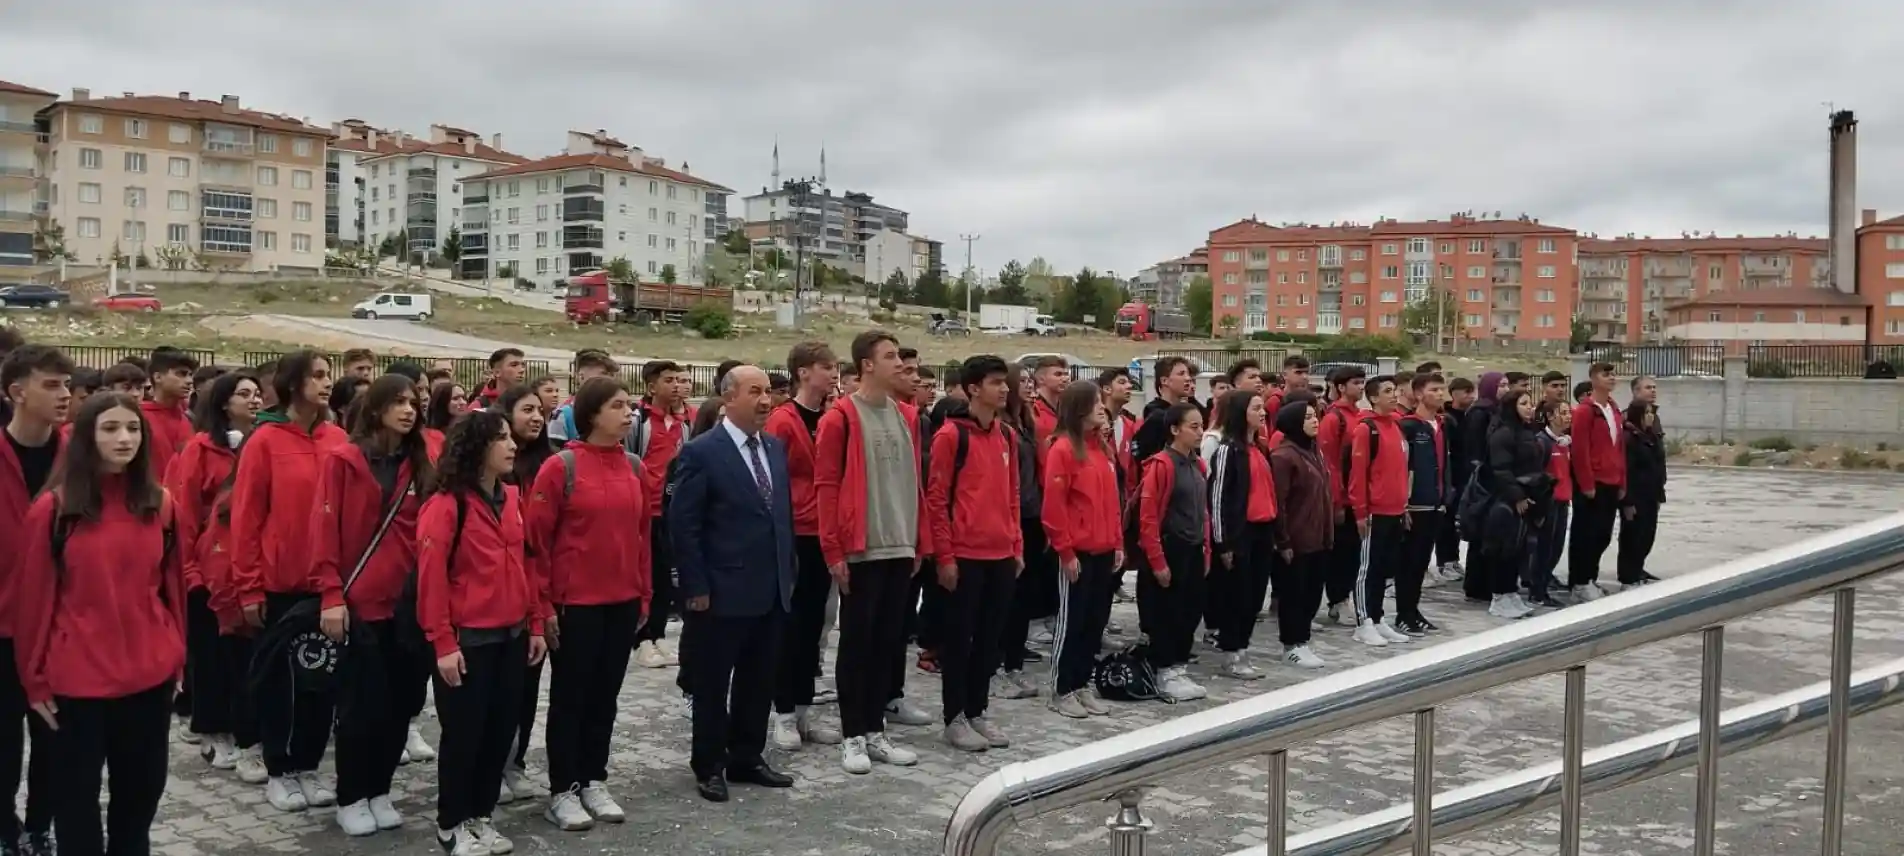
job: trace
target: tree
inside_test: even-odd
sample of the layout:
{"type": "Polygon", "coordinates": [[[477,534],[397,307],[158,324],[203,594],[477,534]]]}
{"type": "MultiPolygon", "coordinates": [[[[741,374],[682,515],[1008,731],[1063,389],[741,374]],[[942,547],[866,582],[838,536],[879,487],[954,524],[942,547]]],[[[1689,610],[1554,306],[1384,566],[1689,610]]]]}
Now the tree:
{"type": "Polygon", "coordinates": [[[1459,336],[1464,328],[1460,303],[1451,291],[1443,288],[1431,288],[1427,294],[1407,306],[1402,313],[1401,328],[1404,333],[1424,337],[1438,349],[1443,340],[1451,340],[1459,336]]]}
{"type": "Polygon", "coordinates": [[[515,262],[505,262],[500,264],[497,270],[497,278],[512,280],[517,276],[517,270],[515,262]]]}
{"type": "Polygon", "coordinates": [[[660,270],[659,275],[662,281],[671,286],[677,282],[678,275],[674,264],[665,264],[660,270]]]}
{"type": "Polygon", "coordinates": [[[726,251],[735,255],[745,257],[750,251],[750,242],[744,230],[736,229],[730,231],[722,240],[721,244],[726,251]]]}
{"type": "Polygon", "coordinates": [[[134,266],[138,269],[150,269],[153,262],[142,247],[134,260],[134,266]]]}
{"type": "Polygon", "coordinates": [[[920,305],[938,307],[948,306],[949,288],[938,271],[928,271],[917,279],[912,290],[911,302],[920,305]]]}
{"type": "Polygon", "coordinates": [[[1582,317],[1576,316],[1572,321],[1570,333],[1570,351],[1577,352],[1584,350],[1593,339],[1593,329],[1591,324],[1582,317]]]}
{"type": "Polygon", "coordinates": [[[823,292],[828,285],[836,283],[836,272],[826,266],[822,261],[814,260],[809,265],[809,273],[810,277],[809,288],[815,292],[823,292]]]}
{"type": "Polygon", "coordinates": [[[378,246],[376,252],[377,261],[387,258],[397,257],[400,253],[397,235],[392,234],[385,236],[378,246]]]}
{"type": "Polygon", "coordinates": [[[191,253],[183,247],[169,245],[158,248],[155,252],[156,261],[161,269],[173,271],[187,270],[192,262],[191,253]]]}
{"type": "Polygon", "coordinates": [[[63,226],[57,222],[49,220],[43,223],[36,231],[34,236],[33,253],[35,260],[42,263],[51,262],[61,259],[74,260],[74,254],[66,247],[63,226]]]}
{"type": "Polygon", "coordinates": [[[1211,331],[1214,306],[1213,288],[1210,278],[1206,275],[1199,275],[1194,277],[1182,295],[1182,303],[1189,313],[1192,330],[1211,331]]]}
{"type": "Polygon", "coordinates": [[[707,253],[705,281],[710,286],[725,286],[732,287],[743,283],[746,275],[746,255],[730,252],[725,245],[713,245],[707,253]]]}
{"type": "Polygon", "coordinates": [[[911,286],[905,274],[902,270],[895,268],[885,282],[880,297],[881,302],[889,301],[894,303],[911,301],[911,286]]]}
{"type": "Polygon", "coordinates": [[[1025,284],[1027,276],[1026,268],[1016,260],[1011,260],[998,273],[999,286],[986,292],[986,302],[990,303],[1020,305],[1032,305],[1033,299],[1025,284]]]}
{"type": "Polygon", "coordinates": [[[463,250],[462,235],[457,227],[453,226],[446,236],[440,249],[440,255],[448,264],[454,273],[458,266],[463,250]]]}
{"type": "Polygon", "coordinates": [[[1220,325],[1220,334],[1225,337],[1234,336],[1237,330],[1238,324],[1238,318],[1233,314],[1224,314],[1219,321],[1220,325]]]}
{"type": "Polygon", "coordinates": [[[611,280],[625,282],[632,282],[638,279],[634,266],[626,256],[617,256],[608,262],[604,269],[608,274],[611,280]]]}

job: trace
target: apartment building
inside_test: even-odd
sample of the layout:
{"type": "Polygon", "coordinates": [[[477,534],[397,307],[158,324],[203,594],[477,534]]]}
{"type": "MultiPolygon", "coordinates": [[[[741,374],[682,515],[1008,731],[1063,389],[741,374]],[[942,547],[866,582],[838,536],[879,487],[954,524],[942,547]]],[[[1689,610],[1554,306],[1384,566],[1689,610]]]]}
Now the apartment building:
{"type": "Polygon", "coordinates": [[[744,206],[747,234],[757,247],[771,247],[791,254],[803,247],[806,255],[830,266],[856,272],[863,270],[869,261],[866,243],[882,231],[905,233],[909,230],[909,212],[875,202],[870,194],[850,191],[838,195],[821,185],[805,185],[790,180],[777,189],[763,188],[762,192],[745,198],[744,206]]]}
{"type": "Polygon", "coordinates": [[[1209,258],[1207,248],[1199,247],[1184,256],[1162,262],[1142,270],[1132,280],[1132,299],[1168,308],[1182,308],[1184,290],[1199,276],[1209,276],[1209,258]]]}
{"type": "Polygon", "coordinates": [[[397,133],[371,126],[359,119],[348,119],[332,124],[333,137],[326,155],[326,245],[349,248],[361,246],[368,236],[368,169],[362,164],[367,158],[398,154],[397,133]]]}
{"type": "Polygon", "coordinates": [[[75,88],[69,100],[56,102],[42,113],[47,130],[48,217],[62,228],[66,247],[81,263],[106,263],[116,255],[132,260],[143,254],[156,263],[165,247],[188,251],[212,267],[238,270],[315,269],[323,265],[325,196],[321,180],[329,131],[301,119],[243,107],[238,96],[226,94],[217,101],[194,99],[188,91],[169,96],[126,94],[95,99],[87,89],[75,88]]]}
{"type": "Polygon", "coordinates": [[[1271,226],[1252,217],[1215,230],[1208,236],[1207,261],[1214,302],[1212,317],[1218,335],[1245,335],[1265,331],[1324,334],[1401,335],[1404,309],[1437,288],[1451,295],[1457,316],[1447,322],[1468,341],[1510,349],[1555,347],[1568,343],[1576,295],[1574,259],[1576,232],[1527,217],[1506,219],[1458,213],[1445,220],[1271,226]]]}
{"type": "Polygon", "coordinates": [[[659,277],[671,265],[678,283],[702,282],[708,230],[708,195],[731,195],[731,189],[667,166],[666,162],[599,131],[571,131],[563,154],[488,171],[464,180],[460,222],[464,241],[461,274],[465,279],[498,276],[511,269],[515,276],[541,280],[603,265],[617,257],[627,257],[642,277],[659,277]]]}
{"type": "Polygon", "coordinates": [[[465,183],[469,178],[498,169],[528,163],[528,159],[503,150],[500,133],[486,140],[474,131],[433,123],[428,139],[416,138],[403,131],[387,132],[373,143],[367,134],[366,146],[381,145],[388,139],[392,152],[372,152],[357,160],[365,181],[367,221],[364,226],[365,242],[374,247],[393,236],[403,236],[408,254],[428,258],[439,253],[451,230],[458,225],[465,200],[465,183]]]}
{"type": "Polygon", "coordinates": [[[1904,345],[1904,215],[1879,220],[1877,210],[1865,209],[1861,214],[1861,224],[1856,233],[1858,268],[1856,277],[1859,295],[1870,311],[1867,341],[1873,344],[1904,345]]]}
{"type": "Polygon", "coordinates": [[[1686,234],[1678,238],[1626,237],[1607,239],[1589,236],[1579,242],[1580,319],[1591,328],[1594,341],[1656,343],[1672,339],[1701,340],[1743,338],[1789,338],[1808,341],[1838,341],[1845,334],[1832,314],[1832,329],[1816,329],[1843,300],[1832,288],[1827,240],[1793,235],[1759,237],[1686,234]]]}
{"type": "Polygon", "coordinates": [[[20,84],[0,80],[0,266],[26,266],[34,263],[34,235],[46,210],[48,187],[43,160],[48,153],[47,138],[36,121],[38,112],[58,100],[56,94],[20,84]]]}

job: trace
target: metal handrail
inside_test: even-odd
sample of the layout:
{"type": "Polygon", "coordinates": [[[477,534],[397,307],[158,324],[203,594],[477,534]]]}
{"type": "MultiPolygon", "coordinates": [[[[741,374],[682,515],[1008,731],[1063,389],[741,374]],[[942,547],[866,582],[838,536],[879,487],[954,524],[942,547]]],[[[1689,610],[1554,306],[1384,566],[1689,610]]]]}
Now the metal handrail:
{"type": "MultiPolygon", "coordinates": [[[[1038,759],[1006,766],[975,785],[955,809],[942,845],[944,856],[993,856],[1007,830],[1040,816],[1115,797],[1125,806],[1113,823],[1113,832],[1148,827],[1137,811],[1141,788],[1160,779],[1267,754],[1271,771],[1268,853],[1285,853],[1287,750],[1293,745],[1389,718],[1414,713],[1418,727],[1417,761],[1424,724],[1431,767],[1433,710],[1449,701],[1509,683],[1565,670],[1567,674],[1566,801],[1578,806],[1583,758],[1584,664],[1594,659],[1705,629],[1721,630],[1727,622],[1838,589],[1832,656],[1832,730],[1826,792],[1826,847],[1842,829],[1844,718],[1849,713],[1851,585],[1904,568],[1904,513],[1894,515],[1618,595],[1176,719],[1038,759]]],[[[1416,852],[1426,852],[1433,816],[1424,816],[1433,793],[1418,774],[1415,815],[1423,820],[1416,852]]],[[[1563,853],[1578,846],[1579,812],[1563,805],[1563,853]]],[[[1702,693],[1702,721],[1719,728],[1718,692],[1702,693]]],[[[1717,657],[1708,635],[1707,684],[1716,684],[1717,657]]],[[[1713,757],[1701,759],[1702,771],[1716,763],[1716,739],[1713,757]]]]}

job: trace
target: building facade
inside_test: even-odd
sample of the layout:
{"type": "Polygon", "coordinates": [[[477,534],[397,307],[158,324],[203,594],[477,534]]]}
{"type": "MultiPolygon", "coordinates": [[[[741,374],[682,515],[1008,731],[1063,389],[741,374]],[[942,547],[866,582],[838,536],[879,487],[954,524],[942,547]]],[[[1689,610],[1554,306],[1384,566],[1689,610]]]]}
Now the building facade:
{"type": "Polygon", "coordinates": [[[388,154],[377,153],[361,158],[358,166],[365,171],[368,214],[366,242],[375,247],[391,236],[403,236],[406,253],[427,258],[440,254],[445,241],[460,222],[461,209],[465,203],[464,184],[469,178],[498,168],[526,163],[527,159],[503,150],[500,134],[485,141],[479,133],[444,125],[432,125],[427,142],[396,131],[394,151],[388,154]]]}
{"type": "Polygon", "coordinates": [[[564,154],[493,170],[465,180],[461,221],[464,244],[460,270],[464,279],[509,275],[540,281],[586,269],[601,268],[617,257],[626,257],[643,279],[658,278],[671,266],[677,282],[694,284],[704,281],[709,194],[730,195],[732,190],[675,168],[601,132],[570,131],[564,154]]]}
{"type": "Polygon", "coordinates": [[[1856,239],[1858,264],[1857,279],[1859,295],[1870,311],[1868,337],[1870,344],[1904,345],[1904,215],[1880,220],[1875,210],[1865,209],[1862,213],[1856,239]]]}
{"type": "Polygon", "coordinates": [[[1273,226],[1250,218],[1210,232],[1207,254],[1214,303],[1212,318],[1216,335],[1246,335],[1266,331],[1322,334],[1401,335],[1405,332],[1403,314],[1409,305],[1425,300],[1433,287],[1449,295],[1443,333],[1508,349],[1553,348],[1568,343],[1575,304],[1575,231],[1529,218],[1486,219],[1458,213],[1445,221],[1379,221],[1370,225],[1352,224],[1273,226]]]}
{"type": "Polygon", "coordinates": [[[48,218],[62,229],[66,247],[81,263],[105,264],[116,256],[131,261],[142,255],[159,265],[163,255],[181,251],[209,267],[250,271],[320,268],[324,259],[325,190],[322,184],[328,131],[300,119],[244,108],[237,96],[225,95],[218,101],[192,99],[190,94],[93,98],[86,89],[74,89],[71,98],[45,109],[48,218]]]}
{"type": "Polygon", "coordinates": [[[0,80],[0,266],[28,266],[35,262],[35,234],[48,210],[49,183],[47,177],[48,138],[39,125],[36,114],[58,100],[56,94],[20,84],[0,80]]]}
{"type": "Polygon", "coordinates": [[[1689,235],[1678,238],[1625,237],[1612,239],[1586,238],[1579,243],[1580,320],[1589,327],[1594,341],[1657,344],[1671,339],[1714,338],[1676,335],[1668,328],[1678,327],[1683,335],[1687,323],[1706,324],[1702,319],[1718,308],[1731,325],[1734,313],[1751,320],[1763,308],[1770,317],[1786,314],[1783,309],[1798,309],[1802,320],[1807,295],[1816,296],[1809,323],[1817,323],[1827,310],[1841,303],[1833,295],[1816,295],[1817,290],[1832,288],[1826,240],[1793,236],[1727,238],[1689,235]],[[1788,290],[1797,296],[1795,301],[1781,294],[1755,308],[1751,302],[1757,293],[1788,290]]]}
{"type": "Polygon", "coordinates": [[[849,191],[839,195],[821,185],[787,181],[780,189],[768,189],[744,199],[744,214],[748,236],[756,246],[771,247],[792,254],[803,247],[805,254],[830,266],[858,273],[869,263],[868,242],[881,232],[907,233],[909,226],[908,212],[875,202],[870,194],[849,191]]]}

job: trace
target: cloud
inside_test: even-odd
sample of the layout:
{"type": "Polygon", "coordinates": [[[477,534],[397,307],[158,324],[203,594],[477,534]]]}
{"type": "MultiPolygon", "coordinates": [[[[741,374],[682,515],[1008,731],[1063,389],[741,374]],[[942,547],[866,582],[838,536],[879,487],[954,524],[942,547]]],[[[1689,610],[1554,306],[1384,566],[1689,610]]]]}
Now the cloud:
{"type": "Polygon", "coordinates": [[[1041,254],[1062,271],[1085,265],[1127,273],[1200,244],[1209,230],[1252,214],[1268,221],[1438,217],[1462,208],[1524,213],[1586,232],[1676,235],[1682,230],[1823,233],[1826,216],[1825,102],[1863,108],[1860,204],[1894,213],[1904,206],[1904,177],[1882,167],[1904,158],[1904,117],[1881,112],[1904,94],[1894,69],[1904,6],[1855,0],[1532,4],[1490,1],[1299,4],[1252,0],[987,0],[926,4],[865,0],[660,0],[628,4],[557,0],[538,3],[335,0],[321,4],[82,0],[11,8],[0,34],[1,77],[52,90],[239,93],[248,105],[328,122],[349,117],[420,132],[435,121],[504,135],[506,147],[531,156],[555,151],[568,128],[601,129],[745,193],[766,185],[776,137],[786,176],[813,173],[824,144],[833,187],[863,191],[912,212],[914,231],[947,241],[950,262],[962,257],[956,234],[981,234],[974,261],[986,270],[1041,254]]]}

